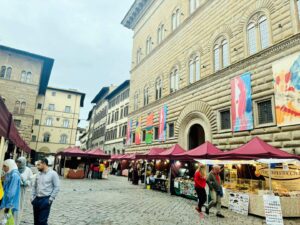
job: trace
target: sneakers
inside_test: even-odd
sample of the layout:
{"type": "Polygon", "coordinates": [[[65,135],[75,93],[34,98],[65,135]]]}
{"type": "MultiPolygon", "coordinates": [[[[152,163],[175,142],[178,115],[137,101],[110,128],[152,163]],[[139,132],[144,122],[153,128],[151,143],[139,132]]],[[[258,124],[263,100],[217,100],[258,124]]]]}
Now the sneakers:
{"type": "Polygon", "coordinates": [[[224,218],[225,216],[219,213],[217,213],[216,216],[220,218],[224,218]]]}
{"type": "Polygon", "coordinates": [[[207,207],[205,207],[205,212],[208,216],[209,214],[209,208],[207,207]]]}

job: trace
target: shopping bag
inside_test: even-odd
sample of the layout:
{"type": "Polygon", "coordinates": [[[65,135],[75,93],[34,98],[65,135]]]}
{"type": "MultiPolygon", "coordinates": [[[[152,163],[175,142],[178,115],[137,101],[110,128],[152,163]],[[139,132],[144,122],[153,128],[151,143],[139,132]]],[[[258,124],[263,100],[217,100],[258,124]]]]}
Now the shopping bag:
{"type": "Polygon", "coordinates": [[[4,193],[2,183],[0,179],[0,201],[3,197],[4,193]]]}
{"type": "Polygon", "coordinates": [[[0,222],[1,225],[15,225],[14,218],[11,210],[9,210],[9,212],[4,214],[4,217],[0,222]]]}
{"type": "Polygon", "coordinates": [[[15,225],[14,218],[11,210],[9,210],[8,217],[6,225],[15,225]]]}

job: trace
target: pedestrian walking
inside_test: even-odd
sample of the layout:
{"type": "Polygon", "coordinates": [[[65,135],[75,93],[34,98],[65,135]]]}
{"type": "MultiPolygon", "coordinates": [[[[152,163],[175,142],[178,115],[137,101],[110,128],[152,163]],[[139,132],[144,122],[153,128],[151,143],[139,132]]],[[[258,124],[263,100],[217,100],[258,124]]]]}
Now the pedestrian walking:
{"type": "Polygon", "coordinates": [[[221,180],[219,175],[220,171],[220,166],[216,165],[214,165],[213,168],[209,174],[207,179],[207,183],[209,187],[210,191],[211,200],[206,209],[206,214],[209,214],[209,211],[211,207],[216,206],[217,210],[217,212],[216,216],[221,218],[225,218],[224,217],[221,213],[221,199],[223,196],[223,190],[221,184],[221,180]]]}
{"type": "Polygon", "coordinates": [[[32,188],[32,201],[34,216],[34,225],[48,225],[48,219],[50,212],[51,205],[57,195],[59,191],[59,178],[57,173],[53,170],[48,167],[48,160],[45,158],[38,161],[37,166],[39,173],[38,173],[32,188]]]}
{"type": "Polygon", "coordinates": [[[25,197],[28,188],[29,186],[30,188],[33,175],[33,174],[30,168],[26,166],[27,160],[25,157],[19,157],[16,162],[17,163],[19,174],[20,172],[21,183],[20,202],[19,207],[18,220],[14,222],[17,224],[19,223],[22,216],[23,210],[24,209],[25,197]]]}
{"type": "Polygon", "coordinates": [[[3,185],[4,190],[4,194],[0,207],[1,210],[4,209],[4,213],[9,213],[10,209],[12,213],[14,218],[15,224],[18,225],[18,216],[20,199],[21,185],[21,181],[20,174],[18,170],[18,168],[14,160],[10,159],[4,160],[3,169],[5,173],[4,187],[3,185]]]}
{"type": "Polygon", "coordinates": [[[199,166],[195,173],[194,178],[194,184],[195,190],[197,194],[198,200],[198,205],[196,208],[196,210],[202,215],[200,216],[204,216],[202,212],[202,208],[207,199],[207,195],[205,190],[206,182],[206,169],[205,165],[201,164],[199,164],[199,166]]]}
{"type": "Polygon", "coordinates": [[[137,165],[133,165],[132,181],[132,184],[137,185],[139,184],[139,180],[138,171],[137,165]]]}
{"type": "Polygon", "coordinates": [[[103,162],[104,161],[100,161],[99,170],[99,179],[102,179],[103,173],[105,170],[105,166],[103,162]]]}

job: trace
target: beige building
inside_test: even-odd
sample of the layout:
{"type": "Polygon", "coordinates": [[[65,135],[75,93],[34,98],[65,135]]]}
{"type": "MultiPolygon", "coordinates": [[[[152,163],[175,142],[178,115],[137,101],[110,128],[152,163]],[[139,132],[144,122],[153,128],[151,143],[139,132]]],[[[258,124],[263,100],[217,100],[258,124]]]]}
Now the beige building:
{"type": "MultiPolygon", "coordinates": [[[[188,150],[208,140],[222,149],[232,149],[246,143],[254,136],[258,136],[276,147],[300,154],[300,127],[299,118],[295,118],[289,122],[282,125],[281,120],[285,115],[275,110],[275,104],[280,111],[280,102],[274,87],[274,78],[276,65],[285,65],[279,61],[300,53],[300,2],[296,0],[245,0],[241,1],[231,0],[227,1],[207,0],[147,0],[136,0],[121,23],[134,32],[133,40],[131,78],[130,91],[130,113],[129,118],[133,120],[133,126],[131,130],[134,137],[136,118],[142,117],[142,130],[146,125],[146,117],[149,113],[154,112],[154,139],[152,145],[145,145],[144,141],[139,145],[133,144],[128,147],[127,152],[145,151],[151,146],[157,146],[166,147],[178,143],[188,150]],[[237,120],[232,121],[233,114],[231,102],[232,98],[231,80],[245,73],[249,73],[251,78],[251,99],[252,107],[248,108],[249,114],[253,119],[252,127],[235,132],[233,125],[237,120]],[[168,108],[167,117],[166,141],[159,141],[157,133],[159,124],[158,113],[165,104],[168,108]]],[[[300,107],[296,102],[300,100],[299,95],[292,100],[295,105],[294,115],[298,115],[300,107]]],[[[293,73],[296,80],[300,73],[293,73]]]]}
{"type": "Polygon", "coordinates": [[[80,109],[84,104],[85,94],[72,89],[64,89],[48,87],[45,96],[38,96],[33,124],[32,135],[30,145],[31,148],[40,154],[54,154],[63,149],[69,146],[74,146],[76,140],[80,109]]]}
{"type": "Polygon", "coordinates": [[[32,126],[36,107],[37,99],[39,95],[41,96],[45,95],[46,90],[54,61],[53,59],[42,56],[19,50],[3,46],[0,45],[0,94],[4,99],[9,111],[13,113],[13,118],[22,138],[29,144],[31,137],[32,126]]]}

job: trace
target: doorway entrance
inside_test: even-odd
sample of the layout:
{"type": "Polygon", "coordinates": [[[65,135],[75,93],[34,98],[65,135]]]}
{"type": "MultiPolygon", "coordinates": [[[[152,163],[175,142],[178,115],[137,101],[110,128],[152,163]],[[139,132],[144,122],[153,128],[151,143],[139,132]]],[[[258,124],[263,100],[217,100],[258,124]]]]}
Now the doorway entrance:
{"type": "Polygon", "coordinates": [[[205,133],[203,127],[199,124],[195,124],[191,126],[189,132],[189,150],[193,149],[197,147],[205,142],[205,133]]]}

